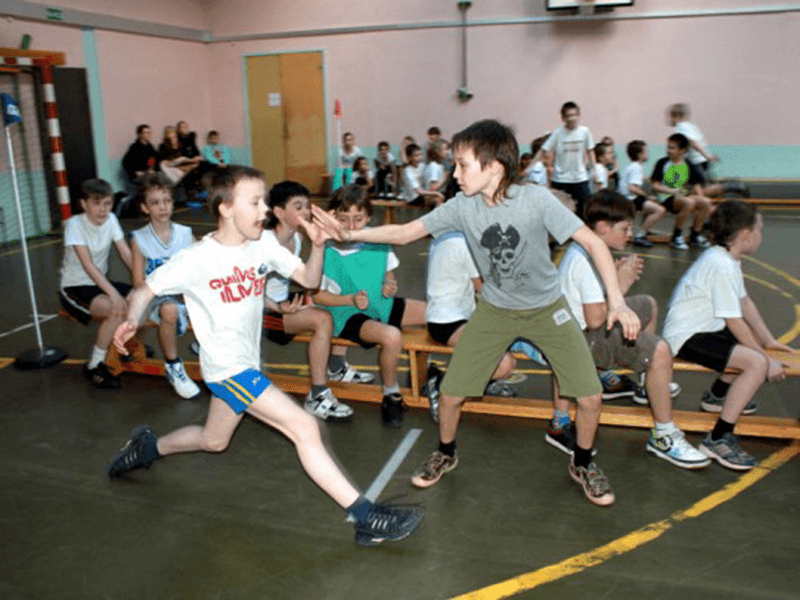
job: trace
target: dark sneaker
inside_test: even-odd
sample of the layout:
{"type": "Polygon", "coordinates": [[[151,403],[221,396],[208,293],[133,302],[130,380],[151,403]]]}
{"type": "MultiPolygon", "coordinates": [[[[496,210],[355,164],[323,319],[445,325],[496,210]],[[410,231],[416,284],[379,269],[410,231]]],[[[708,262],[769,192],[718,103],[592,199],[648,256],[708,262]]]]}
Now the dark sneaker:
{"type": "MultiPolygon", "coordinates": [[[[714,395],[710,390],[706,390],[703,394],[701,401],[701,409],[707,412],[721,413],[725,400],[724,396],[721,398],[714,395]]],[[[744,408],[741,414],[748,415],[755,413],[757,410],[757,406],[754,400],[751,400],[744,408]]]]}
{"type": "Polygon", "coordinates": [[[742,449],[738,442],[738,438],[732,433],[726,433],[720,440],[712,441],[710,432],[700,445],[700,451],[708,457],[717,461],[725,467],[736,470],[749,470],[756,466],[757,460],[751,455],[742,449]]]}
{"type": "Polygon", "coordinates": [[[437,450],[430,455],[423,463],[418,471],[411,477],[411,482],[415,487],[424,488],[430,487],[436,484],[444,474],[449,472],[456,468],[458,461],[457,453],[452,457],[448,456],[437,450]]]}
{"type": "Polygon", "coordinates": [[[93,369],[88,369],[86,365],[84,367],[83,373],[87,380],[89,380],[94,387],[101,389],[116,389],[120,387],[120,378],[112,374],[105,363],[101,362],[93,369]]]}
{"type": "Polygon", "coordinates": [[[545,435],[545,441],[549,444],[560,450],[571,457],[574,453],[576,445],[575,436],[574,424],[570,423],[560,428],[554,428],[551,421],[545,435]]]}
{"type": "Polygon", "coordinates": [[[142,468],[149,468],[155,459],[147,449],[156,442],[157,438],[153,431],[147,426],[138,426],[131,432],[130,437],[125,446],[118,451],[107,466],[106,473],[111,480],[116,479],[128,472],[142,468]]]}
{"type": "Polygon", "coordinates": [[[517,397],[518,393],[502,380],[492,380],[486,387],[484,393],[485,396],[501,397],[508,398],[517,397]]]}
{"type": "Polygon", "coordinates": [[[608,506],[614,503],[615,499],[614,493],[607,478],[594,462],[590,463],[588,467],[576,467],[571,460],[569,468],[569,474],[582,488],[587,498],[593,503],[599,506],[608,506]]]}
{"type": "Polygon", "coordinates": [[[705,249],[711,245],[707,238],[701,234],[697,234],[695,235],[691,235],[689,243],[692,247],[696,248],[705,249]]]}
{"type": "Polygon", "coordinates": [[[636,383],[628,377],[624,375],[620,376],[610,370],[598,371],[598,375],[603,388],[602,397],[603,400],[609,400],[633,396],[638,387],[636,383]]]}
{"type": "Polygon", "coordinates": [[[388,426],[394,428],[398,428],[402,426],[403,420],[403,413],[407,411],[407,407],[404,403],[400,394],[395,393],[384,396],[381,403],[381,411],[383,422],[388,426]]]}
{"type": "Polygon", "coordinates": [[[444,374],[438,367],[432,364],[428,368],[426,384],[423,387],[423,395],[428,396],[430,414],[433,420],[438,423],[439,417],[439,411],[440,387],[444,374]]]}
{"type": "Polygon", "coordinates": [[[632,242],[634,246],[646,248],[652,248],[654,244],[644,235],[638,235],[633,238],[632,242]]]}
{"type": "MultiPolygon", "coordinates": [[[[636,391],[633,396],[633,401],[638,404],[643,405],[649,405],[649,398],[644,383],[644,375],[642,378],[642,385],[638,386],[636,391]]],[[[675,398],[681,393],[682,389],[680,385],[676,382],[669,382],[670,398],[675,398]]]]}
{"type": "Polygon", "coordinates": [[[355,524],[355,542],[360,545],[369,546],[376,545],[384,541],[399,541],[411,535],[421,523],[424,517],[424,511],[418,507],[404,507],[375,504],[368,513],[367,519],[363,522],[355,524]]]}

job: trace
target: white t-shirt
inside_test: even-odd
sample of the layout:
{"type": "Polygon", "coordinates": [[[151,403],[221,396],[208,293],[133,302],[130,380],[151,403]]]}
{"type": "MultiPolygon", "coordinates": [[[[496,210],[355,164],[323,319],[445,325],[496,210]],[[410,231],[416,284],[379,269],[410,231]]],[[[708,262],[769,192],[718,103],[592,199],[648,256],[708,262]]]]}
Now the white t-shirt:
{"type": "Polygon", "coordinates": [[[218,382],[249,369],[260,370],[260,347],[264,289],[267,273],[274,270],[288,279],[303,262],[264,232],[259,240],[246,242],[234,247],[221,245],[213,237],[213,233],[178,253],[148,277],[146,283],[156,295],[183,294],[196,337],[200,345],[200,363],[203,379],[207,382],[218,382]]]}
{"type": "MultiPolygon", "coordinates": [[[[704,135],[700,129],[693,123],[687,121],[683,121],[675,124],[675,133],[679,133],[684,135],[691,141],[695,142],[700,145],[703,149],[707,151],[707,146],[704,135]]],[[[686,159],[695,164],[706,162],[705,157],[698,151],[690,146],[686,155],[686,159]]]]}
{"type": "Polygon", "coordinates": [[[425,189],[431,189],[431,184],[438,182],[444,177],[444,167],[442,164],[435,162],[430,162],[425,167],[423,177],[423,185],[425,189]]]}
{"type": "Polygon", "coordinates": [[[635,161],[626,166],[622,174],[619,184],[619,192],[630,200],[635,200],[637,194],[628,188],[632,184],[642,189],[644,181],[644,173],[642,163],[635,161]]]}
{"type": "Polygon", "coordinates": [[[415,190],[423,188],[422,183],[425,165],[421,163],[416,166],[408,165],[403,168],[402,177],[402,187],[400,193],[400,199],[407,201],[412,201],[417,198],[419,194],[415,190]]]}
{"type": "Polygon", "coordinates": [[[350,153],[346,153],[343,147],[340,147],[339,152],[339,161],[342,168],[352,168],[355,161],[358,157],[363,156],[363,154],[360,148],[355,145],[350,153]]]}
{"type": "Polygon", "coordinates": [[[558,276],[561,288],[569,307],[582,330],[586,330],[586,322],[583,310],[583,305],[605,302],[605,289],[599,276],[587,252],[580,244],[573,242],[568,247],[559,265],[558,276]]]}
{"type": "Polygon", "coordinates": [[[375,161],[376,166],[380,168],[387,168],[393,165],[395,161],[395,156],[390,152],[386,155],[386,160],[383,160],[380,155],[376,156],[375,161]]]}
{"type": "Polygon", "coordinates": [[[64,241],[65,249],[61,272],[61,288],[77,286],[97,286],[96,282],[86,273],[75,251],[74,246],[87,246],[93,264],[104,276],[108,270],[108,261],[111,245],[116,242],[124,239],[124,234],[115,214],[111,213],[102,225],[93,225],[84,212],[67,219],[64,235],[64,241]]]}
{"type": "Polygon", "coordinates": [[[565,126],[560,126],[551,134],[542,146],[543,151],[555,152],[553,181],[560,183],[580,183],[588,180],[589,176],[586,166],[586,152],[592,150],[595,144],[588,128],[580,125],[573,130],[567,130],[565,126]]]}
{"type": "MultiPolygon", "coordinates": [[[[282,275],[274,270],[267,273],[266,288],[266,294],[269,299],[276,303],[284,302],[289,298],[290,282],[289,278],[282,275]]],[[[300,233],[296,231],[292,238],[292,242],[294,247],[293,254],[299,258],[302,244],[300,233]]],[[[272,238],[276,243],[280,244],[274,230],[266,230],[265,235],[272,238]]]]}
{"type": "Polygon", "coordinates": [[[594,191],[597,191],[608,188],[608,171],[605,165],[599,164],[601,163],[596,163],[594,167],[592,182],[594,191]]]}
{"type": "Polygon", "coordinates": [[[473,279],[480,276],[468,247],[463,233],[454,231],[442,235],[430,241],[427,269],[427,294],[426,321],[430,323],[450,323],[462,320],[468,320],[474,311],[476,305],[473,279]]]}
{"type": "Polygon", "coordinates": [[[537,161],[531,165],[525,176],[525,180],[537,185],[547,185],[547,171],[543,161],[537,161]]]}
{"type": "Polygon", "coordinates": [[[725,319],[742,317],[741,302],[747,295],[740,263],[722,246],[713,246],[705,251],[685,273],[678,283],[671,297],[662,334],[671,347],[673,354],[677,353],[686,341],[696,333],[720,331],[725,328],[725,319]]]}

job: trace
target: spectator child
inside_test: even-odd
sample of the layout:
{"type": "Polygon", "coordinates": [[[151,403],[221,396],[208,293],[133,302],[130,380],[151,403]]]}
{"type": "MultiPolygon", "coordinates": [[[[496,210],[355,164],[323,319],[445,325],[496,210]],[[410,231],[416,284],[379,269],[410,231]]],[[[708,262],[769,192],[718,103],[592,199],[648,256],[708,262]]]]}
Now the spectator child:
{"type": "Polygon", "coordinates": [[[369,164],[366,158],[362,156],[358,156],[353,164],[352,181],[355,184],[364,186],[368,189],[374,189],[374,177],[373,173],[369,168],[369,164]]]}
{"type": "Polygon", "coordinates": [[[342,145],[339,151],[339,162],[342,169],[352,169],[357,158],[363,155],[361,149],[355,145],[355,139],[354,134],[350,132],[345,132],[342,137],[342,145]]]}
{"type": "Polygon", "coordinates": [[[636,210],[642,212],[642,222],[640,232],[633,237],[633,245],[650,249],[653,245],[647,238],[650,230],[656,223],[666,215],[666,209],[656,201],[655,197],[648,195],[644,189],[644,173],[643,166],[649,158],[649,151],[645,142],[641,140],[633,140],[627,146],[627,152],[630,162],[623,171],[619,186],[620,193],[633,203],[636,210]]]}
{"type": "MultiPolygon", "coordinates": [[[[333,317],[334,336],[350,340],[367,349],[380,344],[378,359],[383,388],[381,411],[383,422],[392,427],[401,426],[405,409],[397,381],[397,368],[402,346],[401,326],[420,325],[425,323],[425,302],[395,297],[397,282],[393,272],[400,263],[390,246],[370,244],[340,244],[328,246],[325,252],[324,276],[321,288],[313,298],[318,305],[328,307],[333,317]]],[[[353,232],[365,229],[372,213],[372,207],[365,188],[351,185],[337,190],[329,206],[340,227],[353,232]]]]}
{"type": "Polygon", "coordinates": [[[740,414],[752,414],[756,409],[753,397],[764,382],[785,379],[784,365],[764,351],[798,352],[775,339],[746,290],[741,267],[741,259],[756,252],[762,240],[763,221],[755,206],[738,201],[729,201],[720,205],[711,217],[710,228],[715,245],[704,252],[683,275],[672,294],[662,333],[676,356],[711,369],[719,374],[712,387],[703,394],[701,405],[703,410],[720,414],[714,428],[703,441],[700,450],[730,469],[747,470],[756,465],[756,459],[741,448],[733,431],[740,414]],[[734,369],[738,374],[725,374],[726,369],[734,369]]]}
{"type": "Polygon", "coordinates": [[[407,149],[411,144],[416,144],[415,139],[411,136],[405,136],[401,139],[399,156],[400,162],[400,166],[402,167],[406,166],[409,162],[409,158],[407,149]]]}
{"type": "MultiPolygon", "coordinates": [[[[145,175],[141,190],[140,207],[149,220],[148,224],[132,233],[130,245],[132,257],[132,280],[135,287],[143,285],[145,278],[166,262],[179,251],[195,241],[190,227],[172,222],[173,204],[172,187],[168,178],[162,172],[145,175]]],[[[188,375],[178,353],[177,337],[187,331],[189,324],[186,307],[181,296],[156,296],[149,308],[149,319],[158,324],[158,339],[165,358],[165,376],[179,395],[184,398],[193,398],[199,395],[201,390],[188,375]]]]}
{"type": "Polygon", "coordinates": [[[445,160],[449,154],[449,145],[447,141],[441,139],[437,142],[429,146],[427,152],[427,163],[425,166],[423,174],[423,187],[427,190],[440,191],[445,182],[447,174],[444,164],[445,160]]]}
{"type": "Polygon", "coordinates": [[[427,131],[427,147],[435,146],[439,142],[441,135],[441,130],[437,127],[432,125],[427,131]]]}
{"type": "Polygon", "coordinates": [[[135,427],[126,445],[113,457],[106,470],[112,480],[136,469],[146,468],[163,456],[196,451],[221,452],[226,449],[245,413],[283,433],[294,444],[301,464],[311,479],[355,520],[356,542],[365,546],[409,536],[424,517],[421,509],[387,508],[365,499],[341,471],[323,443],[316,419],[299,407],[260,371],[260,328],[263,305],[261,296],[267,272],[274,270],[308,288],[315,288],[320,280],[326,235],[306,221],[301,223],[312,241],[312,250],[307,264],[267,236],[262,227],[266,214],[264,175],[252,168],[232,166],[212,172],[208,177],[209,203],[218,221],[218,229],[179,253],[149,276],[144,284],[133,293],[127,320],[118,327],[114,342],[123,351],[125,342],[134,335],[150,302],[155,295],[183,293],[200,347],[201,372],[212,393],[206,424],[186,426],[159,438],[148,426],[135,427]]]}
{"type": "Polygon", "coordinates": [[[156,150],[150,142],[151,132],[149,125],[145,124],[141,124],[136,128],[137,139],[128,149],[122,160],[122,165],[129,183],[134,184],[139,183],[142,177],[146,172],[156,170],[158,162],[158,154],[156,150]]]}
{"type": "MultiPolygon", "coordinates": [[[[330,351],[333,323],[330,312],[309,305],[305,300],[305,295],[300,293],[290,294],[290,280],[274,271],[267,274],[265,299],[264,336],[281,345],[287,345],[300,331],[311,331],[313,335],[308,345],[308,358],[311,382],[311,387],[304,404],[307,411],[325,420],[340,421],[349,419],[353,413],[352,409],[339,401],[327,386],[326,372],[330,351]]],[[[266,236],[296,256],[300,255],[302,245],[300,231],[303,221],[309,220],[309,190],[299,183],[286,181],[274,185],[269,192],[268,201],[270,212],[266,226],[266,236]]]]}
{"type": "Polygon", "coordinates": [[[615,191],[618,191],[619,177],[619,164],[616,156],[614,139],[609,136],[604,136],[600,142],[611,148],[613,159],[611,163],[606,165],[609,181],[609,188],[615,191]]]}
{"type": "Polygon", "coordinates": [[[131,289],[131,285],[107,279],[108,261],[111,245],[115,246],[120,257],[127,268],[131,269],[131,252],[118,221],[112,210],[112,190],[110,185],[102,179],[91,179],[82,183],[82,197],[80,203],[84,212],[67,219],[64,234],[64,255],[61,273],[59,296],[63,308],[73,317],[86,326],[92,319],[101,321],[91,355],[84,367],[83,374],[96,387],[104,389],[119,388],[120,379],[111,373],[104,361],[117,326],[124,320],[128,307],[126,299],[131,289]]]}
{"type": "Polygon", "coordinates": [[[218,131],[210,130],[207,136],[207,144],[202,151],[202,155],[206,161],[218,166],[227,166],[231,164],[231,152],[228,146],[220,143],[220,137],[218,131]]]}
{"type": "Polygon", "coordinates": [[[181,153],[181,148],[176,128],[171,126],[166,126],[164,130],[164,137],[158,149],[160,170],[169,178],[170,182],[174,185],[180,182],[188,172],[198,165],[196,161],[185,156],[181,153]]]}
{"type": "Polygon", "coordinates": [[[430,234],[436,237],[450,231],[463,231],[484,282],[481,300],[454,350],[450,365],[442,383],[439,412],[439,445],[411,480],[416,487],[430,487],[457,466],[456,437],[461,405],[467,396],[481,396],[500,359],[519,336],[532,341],[547,357],[565,394],[578,398],[577,446],[568,471],[592,503],[605,506],[614,503],[614,493],[607,478],[592,460],[592,448],[599,420],[602,391],[585,338],[569,312],[559,288],[555,267],[549,259],[548,232],[561,243],[572,237],[587,248],[609,293],[608,327],[620,320],[627,339],[635,339],[639,328],[638,318],[626,305],[619,288],[613,260],[606,245],[543,187],[514,185],[518,172],[519,149],[512,130],[494,120],[476,122],[453,138],[456,174],[462,190],[456,197],[416,221],[358,231],[348,231],[320,208],[311,209],[316,220],[339,240],[407,244],[430,234]]]}
{"type": "Polygon", "coordinates": [[[390,151],[390,147],[388,141],[381,141],[378,145],[378,154],[374,162],[376,173],[376,190],[379,198],[387,197],[391,197],[392,193],[392,185],[395,185],[397,181],[397,167],[394,156],[390,151]]]}
{"type": "MultiPolygon", "coordinates": [[[[583,331],[598,369],[610,369],[615,365],[631,369],[643,375],[645,390],[640,392],[638,403],[650,404],[655,424],[645,447],[649,452],[680,467],[691,469],[707,466],[710,460],[686,441],[683,433],[673,422],[671,397],[681,391],[677,384],[672,384],[672,356],[668,344],[654,332],[658,318],[656,301],[649,295],[626,296],[626,303],[638,316],[643,328],[633,343],[625,340],[619,327],[607,330],[605,326],[608,307],[603,286],[585,249],[574,241],[568,248],[559,266],[558,274],[562,291],[572,312],[583,331]]],[[[634,206],[624,196],[609,190],[603,190],[593,195],[586,207],[586,223],[610,249],[623,251],[630,236],[635,214],[634,206]]],[[[559,396],[555,385],[556,412],[545,437],[547,442],[569,454],[574,450],[574,440],[569,414],[569,402],[559,396]]],[[[639,279],[644,267],[644,261],[632,253],[616,262],[620,289],[623,294],[639,279]]]]}
{"type": "Polygon", "coordinates": [[[532,158],[528,167],[522,170],[522,180],[538,185],[546,186],[548,182],[547,168],[541,159],[541,150],[542,146],[549,136],[548,134],[535,139],[531,143],[531,150],[532,158]]]}
{"type": "Polygon", "coordinates": [[[673,134],[668,138],[667,156],[659,159],[654,168],[651,178],[652,189],[659,194],[659,200],[665,210],[675,214],[675,225],[671,242],[672,247],[681,250],[689,249],[683,235],[683,226],[690,215],[694,215],[689,241],[689,245],[700,248],[707,248],[710,244],[702,234],[704,224],[712,209],[710,200],[702,194],[703,176],[692,163],[686,161],[685,157],[689,144],[687,138],[681,134],[673,134]]]}
{"type": "Polygon", "coordinates": [[[591,194],[589,183],[589,172],[594,168],[594,156],[591,152],[595,145],[590,131],[587,127],[580,125],[580,109],[575,102],[565,102],[561,108],[561,115],[564,125],[555,129],[542,146],[543,155],[552,187],[566,192],[577,202],[577,215],[582,217],[583,206],[591,194]]]}
{"type": "Polygon", "coordinates": [[[408,164],[402,168],[402,182],[400,194],[400,198],[409,204],[416,205],[437,205],[442,203],[444,199],[443,193],[433,190],[426,190],[423,183],[424,170],[425,166],[422,162],[422,152],[419,146],[412,144],[405,148],[408,156],[408,164]]]}
{"type": "Polygon", "coordinates": [[[592,181],[595,192],[609,188],[609,167],[613,166],[614,156],[613,147],[602,143],[596,145],[594,149],[595,157],[595,163],[593,173],[592,181]]]}

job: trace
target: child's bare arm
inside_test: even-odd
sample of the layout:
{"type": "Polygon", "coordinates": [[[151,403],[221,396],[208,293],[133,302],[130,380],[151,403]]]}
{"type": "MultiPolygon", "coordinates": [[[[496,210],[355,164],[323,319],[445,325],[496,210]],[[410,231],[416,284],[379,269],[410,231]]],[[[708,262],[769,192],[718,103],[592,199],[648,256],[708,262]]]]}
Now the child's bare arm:
{"type": "Polygon", "coordinates": [[[651,185],[654,191],[660,193],[672,195],[679,195],[681,190],[680,189],[672,188],[668,187],[660,182],[654,180],[651,185]]]}
{"type": "Polygon", "coordinates": [[[428,231],[419,219],[403,224],[397,224],[385,225],[370,229],[354,230],[347,230],[330,214],[316,206],[312,206],[312,212],[315,224],[323,229],[334,239],[338,241],[361,241],[373,243],[384,243],[396,245],[404,245],[422,238],[428,235],[428,231]]]}
{"type": "Polygon", "coordinates": [[[637,195],[638,196],[647,196],[647,194],[644,189],[639,186],[635,184],[629,184],[628,187],[629,191],[637,195]]]}
{"type": "Polygon", "coordinates": [[[480,276],[472,279],[476,294],[481,294],[483,286],[483,280],[480,276]]]}
{"type": "Polygon", "coordinates": [[[332,307],[343,306],[356,306],[360,310],[365,310],[368,306],[368,297],[365,291],[362,290],[355,294],[335,294],[326,290],[319,290],[313,296],[314,303],[323,306],[328,306],[332,307]],[[366,306],[364,303],[366,300],[366,306]]]}
{"type": "Polygon", "coordinates": [[[129,354],[124,344],[133,337],[140,326],[142,322],[145,312],[155,295],[149,286],[146,283],[141,286],[134,289],[129,298],[127,318],[124,322],[119,325],[114,335],[114,343],[120,353],[125,354],[129,354]]]}
{"type": "Polygon", "coordinates": [[[131,270],[132,268],[132,257],[130,248],[127,243],[123,238],[114,242],[121,259],[128,269],[131,270]]]}
{"type": "Polygon", "coordinates": [[[587,329],[591,330],[598,329],[604,325],[606,321],[608,313],[608,306],[606,302],[583,304],[582,306],[587,329]]]}
{"type": "Polygon", "coordinates": [[[757,307],[750,297],[746,296],[741,302],[743,318],[757,339],[764,348],[795,352],[799,351],[779,342],[773,335],[764,321],[757,307]]]}
{"type": "Polygon", "coordinates": [[[136,240],[132,238],[131,243],[132,266],[131,267],[133,287],[138,287],[144,284],[145,278],[145,272],[146,268],[145,259],[138,247],[136,240]]]}
{"type": "Polygon", "coordinates": [[[71,247],[73,248],[84,270],[99,288],[107,295],[111,298],[113,304],[115,300],[124,302],[124,300],[115,287],[110,282],[107,278],[95,265],[92,260],[88,247],[80,245],[76,245],[71,247]]]}

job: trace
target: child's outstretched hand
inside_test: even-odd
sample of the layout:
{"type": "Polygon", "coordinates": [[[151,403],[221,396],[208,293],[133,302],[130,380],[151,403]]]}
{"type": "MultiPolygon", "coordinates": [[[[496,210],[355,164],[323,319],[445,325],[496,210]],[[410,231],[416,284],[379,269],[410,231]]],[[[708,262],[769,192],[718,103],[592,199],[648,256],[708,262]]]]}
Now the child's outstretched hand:
{"type": "Polygon", "coordinates": [[[772,341],[764,345],[765,349],[775,350],[783,352],[792,352],[796,353],[800,352],[800,350],[791,347],[782,343],[777,340],[772,341]]]}
{"type": "Polygon", "coordinates": [[[129,353],[125,345],[136,333],[137,329],[136,325],[129,322],[129,321],[125,321],[119,325],[114,334],[113,341],[119,353],[123,355],[128,355],[129,353]]]}
{"type": "Polygon", "coordinates": [[[361,290],[353,295],[353,301],[356,307],[360,310],[366,310],[369,306],[369,296],[365,290],[361,290]]]}
{"type": "Polygon", "coordinates": [[[349,231],[342,226],[332,213],[326,212],[316,205],[312,205],[311,208],[313,224],[318,228],[324,230],[330,238],[339,241],[350,241],[349,231]]]}
{"type": "Polygon", "coordinates": [[[786,376],[785,371],[784,364],[773,358],[769,358],[768,371],[767,376],[767,380],[771,382],[777,381],[784,380],[786,376]]]}
{"type": "Polygon", "coordinates": [[[636,339],[641,328],[641,323],[638,316],[623,302],[621,305],[613,307],[609,305],[607,320],[607,329],[611,330],[616,322],[619,322],[622,328],[624,338],[632,341],[636,339]]]}
{"type": "Polygon", "coordinates": [[[322,246],[328,240],[332,238],[332,237],[324,228],[319,226],[300,217],[299,220],[300,224],[304,229],[310,241],[316,246],[322,246]]]}

